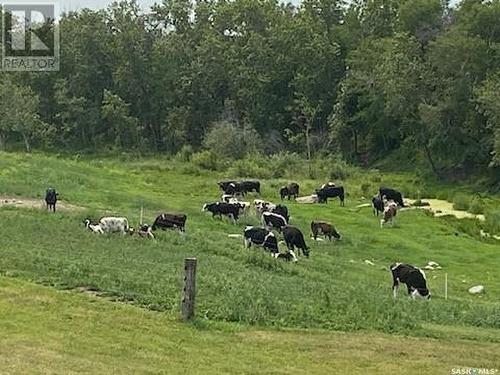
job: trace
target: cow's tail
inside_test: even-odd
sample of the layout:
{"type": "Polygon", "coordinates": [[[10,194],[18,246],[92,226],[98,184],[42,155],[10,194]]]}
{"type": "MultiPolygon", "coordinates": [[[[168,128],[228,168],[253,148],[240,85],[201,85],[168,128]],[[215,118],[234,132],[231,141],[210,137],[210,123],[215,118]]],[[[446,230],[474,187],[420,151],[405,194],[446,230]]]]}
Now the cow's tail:
{"type": "Polygon", "coordinates": [[[129,223],[127,218],[124,218],[125,226],[125,231],[128,232],[129,232],[130,228],[129,223]]]}

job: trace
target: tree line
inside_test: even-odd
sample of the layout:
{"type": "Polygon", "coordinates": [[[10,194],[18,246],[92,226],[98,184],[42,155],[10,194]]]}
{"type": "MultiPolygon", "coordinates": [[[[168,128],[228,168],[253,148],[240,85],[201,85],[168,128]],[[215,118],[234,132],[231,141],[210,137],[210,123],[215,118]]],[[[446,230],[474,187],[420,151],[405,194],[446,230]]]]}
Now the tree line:
{"type": "Polygon", "coordinates": [[[275,0],[164,0],[145,13],[135,1],[119,1],[100,11],[86,10],[64,14],[57,24],[61,37],[61,63],[59,72],[2,73],[0,77],[0,147],[5,149],[21,142],[28,151],[33,147],[94,152],[106,149],[117,149],[176,154],[184,147],[200,150],[235,141],[234,151],[225,151],[228,157],[244,157],[245,146],[252,152],[271,154],[288,151],[301,153],[308,158],[335,153],[350,162],[366,165],[389,156],[412,163],[421,163],[439,176],[458,171],[497,171],[500,163],[500,0],[464,0],[452,8],[447,0],[303,0],[298,7],[275,0]]]}

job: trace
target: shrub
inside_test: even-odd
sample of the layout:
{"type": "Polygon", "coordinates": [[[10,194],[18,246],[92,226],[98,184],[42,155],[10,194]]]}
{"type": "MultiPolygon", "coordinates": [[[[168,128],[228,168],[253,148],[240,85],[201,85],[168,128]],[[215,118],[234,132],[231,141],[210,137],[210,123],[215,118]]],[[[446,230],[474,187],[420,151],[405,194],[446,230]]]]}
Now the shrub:
{"type": "Polygon", "coordinates": [[[191,158],[194,152],[193,147],[190,145],[184,145],[177,154],[176,157],[176,159],[182,162],[187,162],[191,161],[191,158]]]}
{"type": "Polygon", "coordinates": [[[469,207],[469,211],[474,214],[482,214],[484,211],[484,205],[481,199],[476,197],[474,197],[471,201],[469,207]]]}
{"type": "Polygon", "coordinates": [[[214,171],[218,169],[218,159],[217,155],[210,151],[206,150],[193,154],[192,157],[192,162],[197,166],[204,169],[210,170],[214,170],[214,171]]]}
{"type": "Polygon", "coordinates": [[[486,218],[485,225],[487,232],[496,235],[500,234],[500,210],[496,209],[497,210],[493,210],[486,213],[486,218]]]}
{"type": "Polygon", "coordinates": [[[302,171],[303,167],[305,169],[304,163],[302,158],[298,154],[294,153],[284,152],[280,152],[280,153],[272,155],[268,164],[272,171],[272,178],[282,178],[288,176],[295,176],[302,171]]]}
{"type": "Polygon", "coordinates": [[[259,178],[266,179],[271,178],[271,172],[268,168],[259,165],[258,161],[254,159],[244,159],[235,161],[229,169],[228,172],[229,175],[234,176],[254,178],[259,178]]]}
{"type": "Polygon", "coordinates": [[[453,209],[457,210],[466,211],[469,209],[470,203],[470,199],[465,194],[461,194],[459,193],[454,196],[453,201],[453,209]]]}
{"type": "Polygon", "coordinates": [[[329,162],[330,167],[329,170],[329,178],[332,180],[344,180],[352,175],[353,171],[352,172],[352,167],[347,164],[346,162],[341,159],[336,158],[338,159],[330,159],[329,162]]]}

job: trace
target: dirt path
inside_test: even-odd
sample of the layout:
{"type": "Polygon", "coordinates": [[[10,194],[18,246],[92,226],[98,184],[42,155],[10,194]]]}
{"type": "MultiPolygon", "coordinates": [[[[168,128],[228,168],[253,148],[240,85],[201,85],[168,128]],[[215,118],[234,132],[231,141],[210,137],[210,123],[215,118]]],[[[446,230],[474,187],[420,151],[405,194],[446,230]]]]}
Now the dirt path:
{"type": "MultiPolygon", "coordinates": [[[[43,199],[23,198],[18,197],[14,198],[5,196],[0,196],[0,207],[12,207],[34,209],[46,209],[46,205],[43,199]]],[[[57,201],[57,209],[64,211],[80,211],[86,208],[79,206],[70,204],[63,201],[57,201]]]]}
{"type": "MultiPolygon", "coordinates": [[[[466,218],[470,218],[477,219],[481,221],[485,221],[485,216],[482,214],[473,214],[466,211],[461,211],[453,209],[453,204],[447,201],[435,199],[426,199],[421,201],[427,203],[428,202],[429,206],[415,207],[412,208],[424,209],[433,212],[436,217],[450,215],[460,219],[466,218]]],[[[406,200],[410,207],[416,201],[412,200],[406,200]]]]}

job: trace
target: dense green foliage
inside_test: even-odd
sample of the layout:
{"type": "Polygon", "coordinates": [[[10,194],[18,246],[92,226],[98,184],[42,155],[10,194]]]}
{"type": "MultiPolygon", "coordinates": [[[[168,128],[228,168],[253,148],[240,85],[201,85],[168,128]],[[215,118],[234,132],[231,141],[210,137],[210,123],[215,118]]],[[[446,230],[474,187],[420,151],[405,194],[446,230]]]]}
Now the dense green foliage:
{"type": "MultiPolygon", "coordinates": [[[[199,261],[198,317],[203,321],[229,321],[277,327],[311,327],[350,331],[369,330],[426,334],[420,328],[426,324],[473,326],[500,328],[499,309],[500,282],[493,269],[499,257],[497,240],[481,238],[476,221],[436,219],[416,209],[400,212],[395,228],[379,229],[379,218],[374,217],[369,207],[356,207],[369,201],[360,197],[363,190],[374,194],[379,185],[390,181],[403,190],[420,186],[418,192],[424,199],[432,190],[410,175],[385,175],[350,170],[343,183],[348,192],[346,207],[340,207],[337,200],[325,205],[303,205],[287,201],[293,224],[301,228],[312,251],[310,259],[303,258],[296,264],[285,263],[271,258],[260,249],[245,250],[241,239],[228,238],[228,234],[241,234],[245,224],[258,224],[258,219],[251,213],[237,225],[215,219],[200,210],[204,203],[217,200],[221,195],[216,183],[221,178],[238,176],[200,170],[191,165],[166,159],[162,160],[127,158],[120,160],[75,160],[37,155],[18,155],[1,153],[0,195],[42,198],[45,186],[52,185],[57,187],[64,202],[84,207],[81,211],[60,211],[53,215],[43,211],[3,207],[0,211],[0,271],[64,288],[84,287],[161,311],[177,311],[181,286],[183,258],[195,255],[199,261]],[[88,215],[96,219],[104,213],[127,216],[134,227],[138,224],[141,205],[145,210],[145,220],[150,223],[158,213],[164,210],[185,212],[188,216],[186,235],[173,232],[159,233],[156,242],[137,237],[98,236],[85,230],[81,221],[88,215]],[[394,303],[391,292],[391,278],[387,268],[392,262],[401,261],[422,266],[432,260],[442,265],[443,270],[427,272],[433,299],[429,302],[408,300],[401,289],[400,298],[394,303]],[[314,218],[332,221],[344,238],[337,242],[315,242],[309,238],[309,224],[314,218]],[[467,293],[468,286],[484,284],[487,292],[479,297],[467,293]],[[448,273],[450,299],[444,300],[444,273],[448,273]],[[374,266],[366,264],[365,259],[374,262],[374,266]]],[[[286,168],[285,175],[291,173],[300,182],[303,193],[310,192],[327,178],[329,170],[314,180],[286,168]]],[[[262,181],[264,198],[276,201],[279,188],[287,179],[271,177],[262,181]]],[[[498,198],[484,198],[487,208],[498,207],[498,198]]]]}
{"type": "MultiPolygon", "coordinates": [[[[62,60],[60,73],[3,73],[0,88],[0,147],[15,147],[20,140],[29,151],[31,145],[71,150],[92,151],[113,148],[175,154],[184,146],[220,150],[221,132],[227,131],[226,144],[232,140],[247,147],[228,148],[222,156],[243,157],[249,150],[272,154],[282,151],[299,152],[311,158],[324,153],[336,154],[351,162],[367,164],[396,152],[407,166],[419,163],[439,176],[446,177],[459,171],[489,171],[497,177],[500,149],[500,30],[498,25],[500,1],[464,0],[451,9],[444,0],[305,0],[297,7],[274,0],[199,1],[165,0],[145,15],[134,1],[120,1],[101,11],[82,10],[64,15],[60,22],[62,60]]],[[[210,164],[211,154],[197,156],[199,163],[210,164]]]]}

